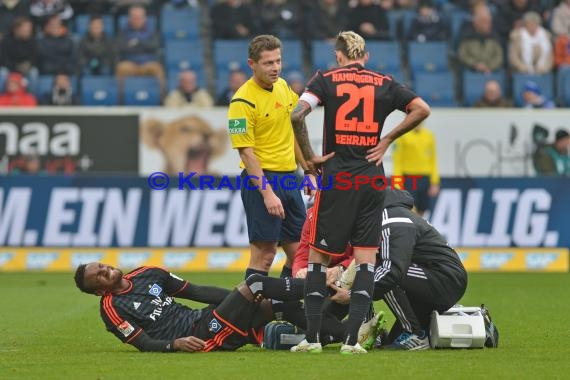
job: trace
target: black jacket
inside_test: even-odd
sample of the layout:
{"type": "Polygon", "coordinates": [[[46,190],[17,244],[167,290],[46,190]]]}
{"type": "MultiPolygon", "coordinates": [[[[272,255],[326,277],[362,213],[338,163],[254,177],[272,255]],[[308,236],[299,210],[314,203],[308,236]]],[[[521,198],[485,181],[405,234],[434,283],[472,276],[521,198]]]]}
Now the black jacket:
{"type": "MultiPolygon", "coordinates": [[[[387,292],[400,283],[412,263],[439,272],[445,272],[449,278],[449,286],[459,286],[465,288],[467,276],[463,265],[455,250],[448,245],[444,237],[429,223],[411,210],[413,206],[413,198],[407,191],[395,190],[387,190],[382,219],[382,237],[379,251],[377,255],[377,267],[375,273],[375,299],[381,298],[382,293],[387,292]]],[[[444,294],[447,289],[431,289],[437,294],[444,294]]]]}

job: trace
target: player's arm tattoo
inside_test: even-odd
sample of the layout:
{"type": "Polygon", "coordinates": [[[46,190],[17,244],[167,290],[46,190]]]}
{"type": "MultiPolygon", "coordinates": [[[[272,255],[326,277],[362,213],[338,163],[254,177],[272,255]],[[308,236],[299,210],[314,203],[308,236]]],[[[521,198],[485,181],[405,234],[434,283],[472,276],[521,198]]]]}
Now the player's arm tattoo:
{"type": "Polygon", "coordinates": [[[302,100],[300,100],[291,115],[291,119],[296,139],[304,158],[307,162],[311,160],[315,155],[310,144],[307,127],[305,121],[305,117],[311,112],[311,108],[309,104],[302,100]]]}

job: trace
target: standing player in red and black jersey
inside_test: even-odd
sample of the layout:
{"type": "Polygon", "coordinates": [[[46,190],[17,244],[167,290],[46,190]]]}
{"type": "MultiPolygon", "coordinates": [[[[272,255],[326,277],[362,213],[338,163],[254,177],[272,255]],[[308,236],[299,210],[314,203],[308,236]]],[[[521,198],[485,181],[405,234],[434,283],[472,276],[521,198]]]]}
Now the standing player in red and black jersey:
{"type": "Polygon", "coordinates": [[[331,256],[343,254],[348,243],[352,244],[357,267],[357,272],[353,285],[347,328],[341,352],[348,354],[366,352],[357,342],[359,328],[370,306],[373,289],[375,256],[380,239],[382,209],[384,192],[377,190],[384,185],[381,179],[384,174],[382,158],[391,143],[400,136],[413,129],[430,114],[429,106],[409,89],[394,81],[392,77],[368,70],[364,66],[369,56],[362,37],[351,31],[339,33],[336,40],[335,53],[339,67],[323,72],[318,71],[309,83],[291,117],[297,139],[305,159],[314,171],[320,170],[326,190],[317,192],[315,203],[316,215],[312,222],[309,264],[305,286],[305,306],[307,321],[307,339],[291,349],[296,352],[318,352],[322,350],[318,333],[321,327],[321,308],[327,294],[326,283],[326,267],[331,256]],[[323,157],[315,156],[311,148],[304,118],[319,105],[324,105],[323,157]],[[384,137],[380,138],[384,121],[388,115],[396,109],[408,113],[403,121],[384,137]],[[347,191],[346,180],[352,178],[352,186],[347,191]],[[337,174],[342,176],[342,187],[338,180],[337,174]],[[328,183],[329,177],[333,183],[328,183]]]}

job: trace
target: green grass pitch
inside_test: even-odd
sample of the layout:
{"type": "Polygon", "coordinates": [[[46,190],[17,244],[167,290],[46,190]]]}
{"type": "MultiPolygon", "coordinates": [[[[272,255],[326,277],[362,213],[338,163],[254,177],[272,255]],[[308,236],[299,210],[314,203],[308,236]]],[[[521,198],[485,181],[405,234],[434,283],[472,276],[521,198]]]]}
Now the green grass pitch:
{"type": "MultiPolygon", "coordinates": [[[[348,357],[339,355],[337,346],[326,348],[322,355],[293,354],[283,351],[271,351],[249,346],[234,352],[186,354],[140,353],[130,346],[121,343],[105,330],[99,316],[97,297],[82,294],[75,288],[71,274],[23,273],[0,273],[1,322],[0,327],[0,379],[252,379],[337,379],[444,378],[459,379],[480,378],[541,379],[570,378],[570,275],[563,274],[471,274],[467,294],[461,302],[465,305],[475,305],[485,302],[489,307],[501,333],[500,349],[442,350],[414,352],[392,352],[374,351],[366,355],[348,357]]],[[[186,279],[199,284],[214,284],[231,288],[240,281],[242,274],[197,274],[182,274],[186,279]]],[[[376,309],[388,310],[381,302],[376,309]]]]}

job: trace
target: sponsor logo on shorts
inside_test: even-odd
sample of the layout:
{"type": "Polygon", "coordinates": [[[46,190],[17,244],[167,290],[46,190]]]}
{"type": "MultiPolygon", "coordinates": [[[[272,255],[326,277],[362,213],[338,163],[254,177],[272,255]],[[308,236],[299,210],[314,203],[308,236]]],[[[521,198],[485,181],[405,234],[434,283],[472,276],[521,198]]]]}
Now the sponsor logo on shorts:
{"type": "Polygon", "coordinates": [[[162,288],[157,284],[153,284],[150,288],[148,292],[149,294],[154,296],[157,297],[161,294],[162,290],[162,288]]]}
{"type": "Polygon", "coordinates": [[[208,327],[210,332],[215,334],[217,333],[221,330],[222,326],[219,321],[215,318],[214,318],[209,322],[208,327]]]}

